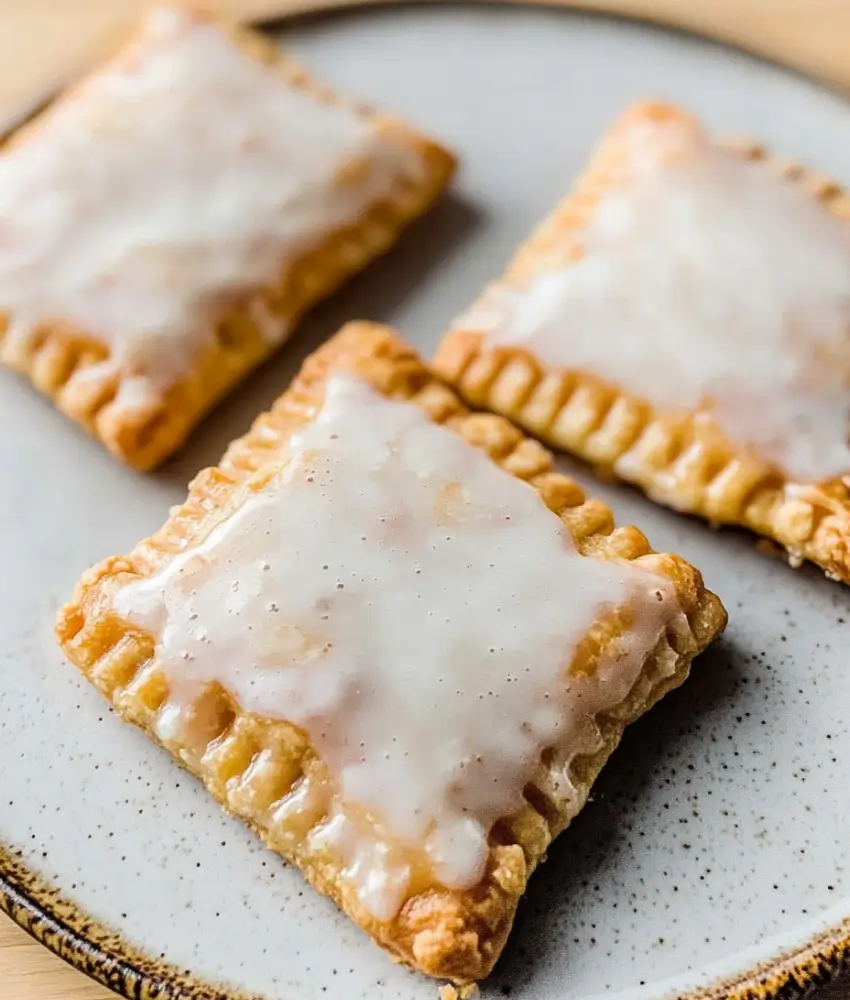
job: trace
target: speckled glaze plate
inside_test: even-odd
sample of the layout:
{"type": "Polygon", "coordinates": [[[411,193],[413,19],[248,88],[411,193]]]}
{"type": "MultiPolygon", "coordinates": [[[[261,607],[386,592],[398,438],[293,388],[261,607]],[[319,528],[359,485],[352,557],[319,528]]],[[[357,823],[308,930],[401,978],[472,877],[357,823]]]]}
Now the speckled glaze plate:
{"type": "MultiPolygon", "coordinates": [[[[441,7],[358,12],[300,24],[282,35],[309,66],[340,87],[394,108],[456,147],[464,163],[452,196],[409,234],[398,249],[313,316],[293,342],[207,421],[178,459],[156,475],[141,477],[118,466],[18,378],[0,375],[0,844],[0,899],[52,945],[129,996],[181,984],[198,996],[256,995],[273,1000],[434,998],[435,984],[394,966],[332,907],[209,800],[197,785],[140,734],[121,724],[66,663],[53,643],[51,620],[83,567],[156,529],[191,477],[284,388],[303,355],[348,317],[392,321],[429,354],[446,324],[504,264],[514,247],[566,189],[609,120],[639,95],[673,98],[706,118],[717,131],[751,134],[850,183],[850,105],[814,85],[732,51],[639,25],[533,8],[441,7]]],[[[623,520],[641,525],[659,548],[677,550],[698,565],[731,612],[728,634],[696,666],[691,681],[630,730],[587,807],[533,879],[510,945],[483,994],[550,1000],[612,996],[637,1000],[704,994],[786,996],[822,982],[850,956],[850,780],[850,590],[756,553],[751,536],[709,528],[659,509],[627,489],[592,484],[623,520]]]]}

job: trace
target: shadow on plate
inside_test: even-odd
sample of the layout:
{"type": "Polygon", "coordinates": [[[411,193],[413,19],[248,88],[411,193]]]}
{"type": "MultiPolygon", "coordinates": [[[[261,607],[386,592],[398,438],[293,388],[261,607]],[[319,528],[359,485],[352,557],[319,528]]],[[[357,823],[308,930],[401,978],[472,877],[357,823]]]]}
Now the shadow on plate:
{"type": "MultiPolygon", "coordinates": [[[[537,870],[522,901],[511,937],[489,983],[487,992],[508,995],[526,989],[542,965],[552,967],[554,951],[562,957],[564,949],[596,947],[595,924],[585,927],[579,913],[584,903],[607,887],[624,890],[618,899],[628,898],[628,890],[617,884],[641,850],[640,842],[653,836],[653,810],[649,798],[660,784],[670,785],[677,773],[693,767],[688,761],[714,724],[707,718],[720,709],[724,719],[742,697],[751,658],[728,638],[722,638],[695,662],[690,679],[627,730],[620,745],[596,782],[589,803],[549,850],[547,861],[537,870]]],[[[713,800],[700,798],[700,810],[710,814],[713,800]]],[[[690,784],[689,778],[678,778],[677,783],[690,784]]],[[[611,961],[600,950],[600,962],[611,961]]],[[[560,968],[570,959],[558,958],[560,968]]]]}

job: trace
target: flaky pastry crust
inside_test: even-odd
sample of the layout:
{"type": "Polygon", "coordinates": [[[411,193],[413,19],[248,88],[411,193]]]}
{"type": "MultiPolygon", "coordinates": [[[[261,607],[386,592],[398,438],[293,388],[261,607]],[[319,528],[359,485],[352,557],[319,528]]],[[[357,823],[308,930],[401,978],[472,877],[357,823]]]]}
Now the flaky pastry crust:
{"type": "MultiPolygon", "coordinates": [[[[274,68],[284,81],[320,103],[346,108],[408,147],[421,164],[421,176],[415,179],[401,177],[364,211],[355,224],[329,231],[317,246],[300,256],[283,270],[276,282],[224,314],[215,331],[214,342],[198,352],[187,375],[175,383],[151,404],[131,411],[115,403],[121,389],[122,374],[91,378],[93,368],[109,358],[109,349],[93,332],[75,328],[60,318],[43,324],[22,343],[4,336],[16,317],[0,313],[0,362],[23,373],[67,415],[103,443],[116,457],[142,471],[155,467],[179,447],[203,415],[242,378],[281,345],[264,337],[254,318],[258,302],[289,329],[308,309],[394,244],[402,229],[431,205],[444,188],[456,165],[452,153],[398,121],[331,92],[277,50],[271,41],[246,29],[227,27],[229,38],[251,57],[274,68]]],[[[42,120],[50,114],[54,104],[8,139],[9,148],[37,134],[42,120]]],[[[133,38],[112,62],[118,67],[134,58],[133,38]]],[[[87,87],[86,79],[59,98],[57,104],[71,101],[87,87]]],[[[203,19],[194,9],[189,16],[203,19]]]]}
{"type": "MultiPolygon", "coordinates": [[[[810,559],[830,576],[850,584],[850,473],[827,482],[795,483],[781,470],[731,441],[705,411],[671,413],[589,372],[550,368],[523,347],[489,345],[483,332],[458,324],[443,338],[433,362],[436,371],[455,386],[469,404],[502,413],[539,438],[592,464],[601,474],[638,485],[653,500],[678,510],[699,515],[716,524],[744,526],[783,545],[793,566],[810,559]]],[[[691,118],[668,104],[640,104],[622,117],[605,139],[574,188],[517,252],[501,281],[511,287],[580,256],[582,236],[602,195],[620,185],[630,172],[627,144],[622,139],[637,120],[693,123],[691,118]]],[[[758,143],[735,139],[723,144],[748,160],[761,161],[785,178],[799,184],[834,215],[850,223],[850,195],[834,182],[794,162],[769,156],[758,143]]]]}
{"type": "MultiPolygon", "coordinates": [[[[345,328],[308,360],[290,389],[227,450],[219,467],[202,471],[192,483],[187,501],[173,512],[161,531],[138,545],[130,555],[110,558],[86,572],[57,621],[57,636],[68,656],[126,719],[154,737],[155,714],[168,695],[168,681],[156,661],[153,636],[119,618],[112,609],[112,595],[123,585],[156,572],[177,554],[198,542],[239,506],[247,491],[259,489],[286,463],[290,437],[321,410],[328,375],[340,371],[354,372],[387,397],[415,402],[430,418],[484,451],[506,471],[531,484],[552,511],[560,517],[583,554],[629,561],[671,579],[688,625],[663,638],[645,664],[633,690],[615,710],[596,719],[604,742],[600,752],[576,758],[569,772],[582,806],[597,774],[619,741],[624,727],[686,678],[692,657],[706,647],[725,625],[726,614],[717,598],[704,589],[700,573],[679,556],[654,553],[644,535],[634,527],[615,527],[611,512],[602,502],[586,498],[577,484],[554,470],[551,453],[499,416],[470,412],[388,328],[358,322],[345,328]]],[[[330,897],[396,959],[428,974],[465,984],[487,976],[503,948],[529,877],[552,841],[574,815],[552,792],[555,771],[545,753],[522,809],[494,826],[486,875],[477,887],[463,892],[429,884],[411,895],[393,921],[380,922],[364,908],[335,865],[312,852],[303,830],[295,837],[274,818],[274,807],[306,773],[321,779],[324,766],[299,728],[244,712],[215,684],[200,697],[196,713],[206,728],[195,743],[168,740],[167,749],[198,778],[225,808],[248,823],[270,847],[298,866],[315,887],[330,897]]]]}

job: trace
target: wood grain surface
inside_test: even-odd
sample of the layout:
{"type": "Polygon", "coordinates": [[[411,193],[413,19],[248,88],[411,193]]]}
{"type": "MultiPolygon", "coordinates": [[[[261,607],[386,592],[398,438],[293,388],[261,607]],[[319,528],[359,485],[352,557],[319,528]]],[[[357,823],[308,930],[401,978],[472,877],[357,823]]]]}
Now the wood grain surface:
{"type": "MultiPolygon", "coordinates": [[[[553,5],[576,6],[643,18],[683,28],[740,46],[850,91],[850,0],[583,0],[543,0],[553,5]]],[[[48,98],[55,89],[81,72],[123,33],[149,0],[0,0],[0,134],[48,98]]],[[[113,994],[66,965],[0,914],[0,999],[5,1000],[108,1000],[113,994]]],[[[382,0],[217,0],[215,6],[248,21],[275,18],[306,11],[378,2],[382,0]]]]}
{"type": "Polygon", "coordinates": [[[0,914],[0,997],[4,1000],[111,1000],[115,1000],[115,995],[99,984],[94,982],[72,968],[35,941],[4,915],[0,914]]]}
{"type": "MultiPolygon", "coordinates": [[[[699,33],[734,44],[850,91],[850,0],[526,0],[557,6],[580,7],[647,19],[699,33]]],[[[58,87],[77,76],[126,31],[150,0],[0,0],[0,135],[45,101],[58,87]]],[[[214,8],[244,20],[278,19],[294,14],[394,0],[192,0],[199,6],[214,8]]]]}

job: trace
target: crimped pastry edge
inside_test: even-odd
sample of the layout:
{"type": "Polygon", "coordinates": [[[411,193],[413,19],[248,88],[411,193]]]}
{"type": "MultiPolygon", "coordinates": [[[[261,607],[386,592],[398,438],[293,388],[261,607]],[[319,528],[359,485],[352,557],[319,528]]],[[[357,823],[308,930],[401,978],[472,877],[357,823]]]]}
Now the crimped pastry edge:
{"type": "MultiPolygon", "coordinates": [[[[549,368],[524,347],[487,345],[484,333],[458,324],[445,335],[432,362],[436,371],[457,389],[467,403],[503,414],[551,446],[568,451],[594,466],[602,474],[639,486],[654,501],[680,511],[700,515],[716,525],[740,525],[781,544],[793,566],[809,559],[835,579],[850,584],[850,475],[820,483],[796,483],[776,467],[734,444],[704,412],[668,411],[589,372],[549,368]]],[[[557,237],[569,244],[585,227],[599,198],[617,179],[616,163],[610,165],[606,139],[570,193],[518,251],[501,282],[532,273],[537,247],[549,247],[557,237]]],[[[721,144],[749,161],[761,161],[784,178],[800,185],[837,217],[850,223],[850,194],[836,182],[793,161],[768,155],[764,147],[748,139],[733,139],[721,144]]],[[[622,122],[642,116],[691,120],[672,106],[644,102],[627,111],[622,122]]]]}
{"type": "MultiPolygon", "coordinates": [[[[597,753],[576,759],[569,770],[581,805],[626,725],[686,677],[691,659],[725,627],[725,612],[716,597],[705,590],[699,573],[680,557],[654,553],[642,533],[632,527],[614,528],[611,512],[599,501],[586,499],[577,484],[553,470],[552,455],[499,416],[469,413],[449,388],[437,381],[416,355],[385,328],[363,323],[348,325],[306,362],[300,375],[269,412],[261,415],[248,433],[230,446],[218,468],[205,470],[193,482],[186,504],[174,509],[165,527],[126,556],[111,557],[85,573],[57,622],[57,635],[67,655],[113,704],[119,715],[152,735],[156,709],[165,696],[164,676],[152,661],[153,637],[121,621],[109,608],[111,593],[136,577],[152,574],[176,553],[199,541],[238,504],[243,491],[260,488],[286,459],[286,443],[296,429],[314,417],[321,407],[325,379],[332,370],[352,370],[388,397],[407,399],[490,455],[503,468],[533,485],[570,531],[583,553],[631,560],[672,580],[687,618],[690,630],[666,636],[651,656],[629,696],[615,710],[597,719],[604,744],[597,753]]],[[[550,774],[543,762],[523,810],[494,827],[488,871],[479,886],[464,892],[432,887],[411,897],[394,920],[382,924],[365,911],[332,864],[302,854],[277,835],[269,815],[303,772],[322,767],[299,729],[242,712],[219,689],[221,729],[199,754],[185,746],[169,742],[167,749],[198,778],[224,807],[251,825],[268,846],[296,864],[313,885],[332,899],[395,958],[428,974],[462,984],[487,976],[504,946],[529,875],[544,856],[547,847],[578,810],[562,815],[545,791],[550,774]]]]}
{"type": "MultiPolygon", "coordinates": [[[[366,119],[415,153],[422,163],[422,177],[418,180],[402,177],[379,198],[373,201],[356,223],[328,232],[320,244],[287,265],[276,284],[260,290],[220,320],[210,345],[200,350],[188,374],[163,392],[156,404],[131,414],[115,404],[123,379],[119,372],[107,380],[89,378],[92,369],[109,358],[109,348],[94,335],[58,320],[41,324],[25,342],[13,346],[5,336],[15,317],[0,312],[0,362],[26,375],[64,414],[83,427],[120,460],[142,471],[152,469],[179,448],[205,413],[258,364],[281,347],[289,335],[273,343],[264,338],[252,315],[259,304],[293,328],[304,313],[394,244],[404,227],[426,211],[442,192],[457,164],[452,153],[402,122],[330,90],[281,53],[273,43],[254,31],[225,23],[227,34],[249,56],[274,67],[284,80],[318,102],[344,108],[366,119]]],[[[87,76],[11,135],[1,148],[28,140],[56,105],[84,90],[91,76],[87,76]]],[[[93,74],[131,54],[135,34],[108,60],[95,68],[93,74]]],[[[192,16],[204,21],[210,18],[188,5],[183,8],[192,16]]]]}

